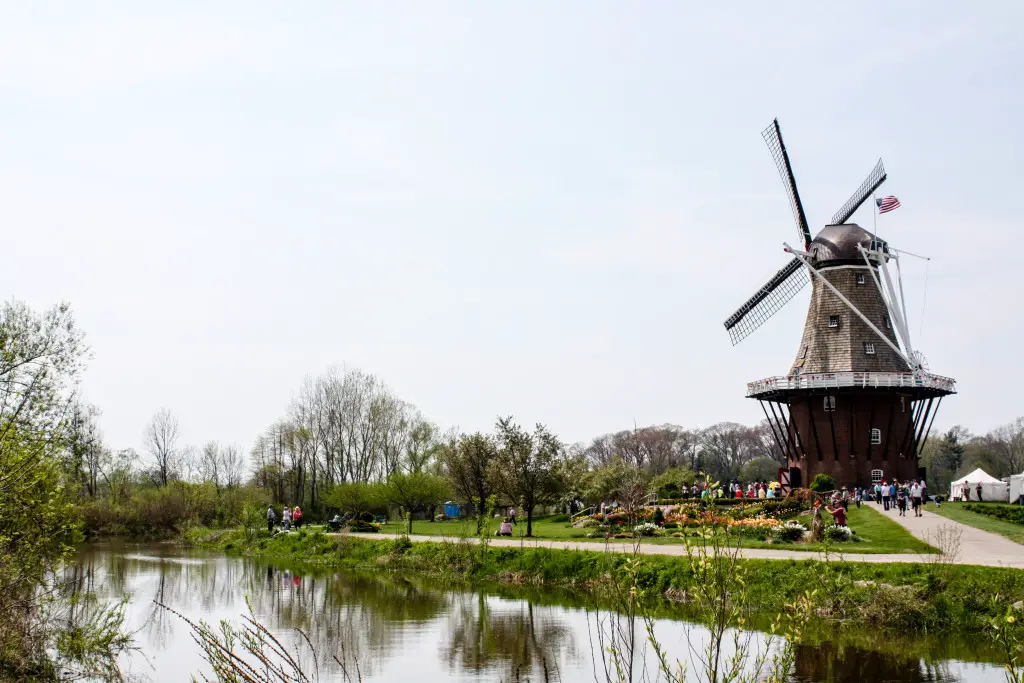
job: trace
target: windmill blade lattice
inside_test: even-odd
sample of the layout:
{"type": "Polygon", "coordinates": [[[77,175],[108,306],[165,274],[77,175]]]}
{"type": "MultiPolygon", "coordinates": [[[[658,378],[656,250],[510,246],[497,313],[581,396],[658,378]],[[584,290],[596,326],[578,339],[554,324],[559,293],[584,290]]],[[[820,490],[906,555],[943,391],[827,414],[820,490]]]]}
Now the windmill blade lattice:
{"type": "Polygon", "coordinates": [[[872,171],[850,198],[837,212],[832,219],[831,224],[835,225],[844,224],[887,178],[881,157],[872,171]]]}
{"type": "Polygon", "coordinates": [[[795,220],[797,224],[799,238],[806,249],[810,245],[811,235],[802,203],[800,199],[788,154],[781,133],[777,118],[763,131],[762,135],[775,161],[788,195],[795,220]]]}
{"type": "Polygon", "coordinates": [[[799,258],[795,258],[774,275],[766,284],[726,320],[724,324],[729,333],[732,344],[736,345],[764,323],[794,297],[810,281],[807,272],[799,258]]]}

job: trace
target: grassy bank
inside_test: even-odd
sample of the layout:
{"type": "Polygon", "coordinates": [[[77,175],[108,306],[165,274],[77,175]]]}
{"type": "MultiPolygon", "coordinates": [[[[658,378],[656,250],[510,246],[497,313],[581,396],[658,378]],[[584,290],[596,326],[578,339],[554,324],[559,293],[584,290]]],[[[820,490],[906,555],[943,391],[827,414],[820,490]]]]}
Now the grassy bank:
{"type": "MultiPolygon", "coordinates": [[[[901,525],[868,506],[860,508],[852,507],[849,511],[848,524],[857,534],[860,542],[844,544],[842,548],[844,552],[857,553],[934,553],[935,549],[915,537],[901,525]]],[[[538,539],[567,540],[602,544],[604,539],[587,537],[594,530],[573,528],[566,515],[535,517],[533,524],[533,537],[538,539]]],[[[411,534],[458,539],[476,535],[476,524],[474,520],[453,520],[449,521],[413,521],[411,534]]],[[[741,546],[752,548],[769,548],[821,552],[826,547],[819,543],[792,543],[783,545],[768,543],[752,538],[740,538],[741,546]]],[[[640,538],[641,543],[661,545],[686,543],[688,539],[669,537],[640,538]]],[[[407,524],[399,521],[390,521],[380,530],[386,533],[401,534],[407,530],[407,524]]],[[[514,538],[525,533],[525,523],[521,520],[513,531],[514,538]]]]}
{"type": "MultiPolygon", "coordinates": [[[[870,626],[932,632],[981,630],[990,616],[1001,614],[1006,605],[1024,599],[1024,573],[1017,570],[936,564],[871,564],[842,562],[741,560],[751,606],[765,613],[775,613],[808,591],[814,591],[813,600],[818,617],[870,626]],[[991,600],[998,595],[1002,608],[991,600]]],[[[409,543],[406,539],[374,541],[316,533],[280,534],[274,537],[247,536],[241,530],[216,532],[192,530],[186,540],[201,547],[235,553],[266,556],[331,566],[433,574],[455,579],[541,586],[566,587],[599,595],[611,575],[615,577],[627,557],[600,551],[573,551],[538,548],[497,548],[457,542],[409,543]]],[[[694,584],[694,575],[686,558],[644,555],[638,578],[651,595],[684,600],[694,584]]]]}
{"type": "MultiPolygon", "coordinates": [[[[980,514],[964,509],[964,504],[956,502],[943,503],[938,509],[934,504],[930,503],[925,506],[926,510],[960,523],[1003,536],[1019,544],[1024,544],[1024,526],[991,516],[980,514]]],[[[1000,505],[995,503],[983,505],[1000,505]]]]}

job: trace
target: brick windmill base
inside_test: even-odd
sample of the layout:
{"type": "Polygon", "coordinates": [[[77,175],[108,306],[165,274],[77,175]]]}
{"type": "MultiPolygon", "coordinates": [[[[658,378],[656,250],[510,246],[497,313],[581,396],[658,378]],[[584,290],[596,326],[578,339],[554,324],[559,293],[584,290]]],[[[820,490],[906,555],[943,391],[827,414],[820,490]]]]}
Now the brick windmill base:
{"type": "Polygon", "coordinates": [[[918,463],[919,448],[926,438],[943,396],[953,392],[953,381],[944,377],[906,373],[854,373],[850,372],[770,378],[749,384],[747,395],[760,401],[779,448],[786,454],[791,487],[808,486],[819,472],[832,476],[839,487],[867,486],[882,479],[905,481],[923,476],[918,463]]]}

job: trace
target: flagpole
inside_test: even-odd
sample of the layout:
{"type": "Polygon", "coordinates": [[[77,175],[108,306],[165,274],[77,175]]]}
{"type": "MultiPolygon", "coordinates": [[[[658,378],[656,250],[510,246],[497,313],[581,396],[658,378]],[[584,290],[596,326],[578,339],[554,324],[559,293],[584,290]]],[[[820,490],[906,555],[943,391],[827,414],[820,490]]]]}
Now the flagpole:
{"type": "Polygon", "coordinates": [[[873,216],[873,232],[877,237],[877,215],[878,207],[876,198],[874,192],[872,196],[873,216]]]}

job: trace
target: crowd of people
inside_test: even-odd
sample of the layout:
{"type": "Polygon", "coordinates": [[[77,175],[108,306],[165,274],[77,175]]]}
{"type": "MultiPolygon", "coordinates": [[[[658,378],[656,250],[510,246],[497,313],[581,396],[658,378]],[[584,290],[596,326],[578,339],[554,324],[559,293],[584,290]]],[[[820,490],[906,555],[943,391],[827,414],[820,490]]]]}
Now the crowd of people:
{"type": "MultiPolygon", "coordinates": [[[[302,510],[298,505],[293,508],[284,505],[281,515],[281,526],[282,530],[288,532],[293,526],[297,531],[301,528],[303,520],[302,510]]],[[[275,510],[273,505],[269,505],[266,512],[268,531],[273,532],[277,517],[275,510]]]]}

